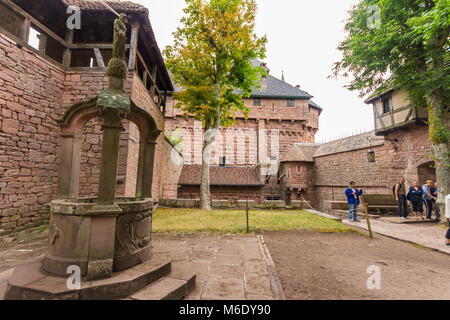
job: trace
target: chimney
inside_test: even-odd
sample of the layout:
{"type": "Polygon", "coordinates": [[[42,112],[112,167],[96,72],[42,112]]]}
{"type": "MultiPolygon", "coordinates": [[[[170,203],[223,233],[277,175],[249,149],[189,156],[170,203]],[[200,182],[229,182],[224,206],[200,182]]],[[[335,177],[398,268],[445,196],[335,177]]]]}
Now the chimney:
{"type": "Polygon", "coordinates": [[[268,74],[270,74],[270,70],[267,66],[267,63],[263,62],[261,64],[261,68],[262,66],[267,73],[268,74]]]}
{"type": "Polygon", "coordinates": [[[294,87],[300,90],[301,88],[299,84],[298,84],[294,87]]]}

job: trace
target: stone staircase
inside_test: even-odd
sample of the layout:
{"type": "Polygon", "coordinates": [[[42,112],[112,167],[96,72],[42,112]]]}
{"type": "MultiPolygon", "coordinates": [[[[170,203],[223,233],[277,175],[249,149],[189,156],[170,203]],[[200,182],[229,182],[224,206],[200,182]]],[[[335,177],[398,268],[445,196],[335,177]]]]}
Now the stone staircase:
{"type": "Polygon", "coordinates": [[[67,285],[67,278],[53,276],[42,270],[40,260],[35,261],[28,264],[16,267],[8,283],[8,287],[5,294],[5,300],[111,300],[116,299],[139,300],[179,300],[184,298],[195,289],[196,277],[195,273],[189,273],[182,270],[172,270],[172,264],[170,258],[164,254],[154,254],[151,259],[134,267],[123,271],[114,273],[112,277],[108,278],[90,281],[82,279],[80,289],[70,289],[67,285]]]}

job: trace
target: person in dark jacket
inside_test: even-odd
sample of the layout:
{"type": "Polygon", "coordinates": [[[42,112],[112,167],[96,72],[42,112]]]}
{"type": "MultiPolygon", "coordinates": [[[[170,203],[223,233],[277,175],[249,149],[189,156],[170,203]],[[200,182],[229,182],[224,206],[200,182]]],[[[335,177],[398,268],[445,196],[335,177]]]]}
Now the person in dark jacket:
{"type": "Polygon", "coordinates": [[[428,180],[425,185],[424,184],[422,188],[423,192],[423,203],[425,204],[427,216],[426,218],[430,220],[432,219],[433,203],[434,205],[433,200],[437,200],[437,198],[433,196],[432,191],[433,182],[432,180],[428,180]]]}
{"type": "Polygon", "coordinates": [[[407,219],[408,215],[407,199],[405,183],[405,180],[402,176],[395,186],[395,196],[396,200],[398,203],[398,214],[401,219],[407,219]]]}
{"type": "Polygon", "coordinates": [[[351,181],[349,186],[350,187],[346,189],[345,194],[347,197],[348,202],[349,206],[349,221],[359,222],[358,218],[357,217],[357,208],[360,203],[360,201],[359,197],[363,194],[363,190],[360,190],[356,189],[355,182],[351,181]]]}
{"type": "Polygon", "coordinates": [[[411,202],[413,211],[416,216],[416,220],[419,220],[419,212],[422,220],[424,220],[423,199],[422,200],[423,195],[423,191],[421,187],[418,183],[417,181],[413,181],[413,186],[410,187],[408,195],[408,200],[411,202]]]}
{"type": "Polygon", "coordinates": [[[436,199],[437,200],[433,200],[433,205],[435,213],[436,220],[439,221],[440,221],[441,214],[440,213],[440,209],[437,203],[438,195],[438,186],[437,182],[433,185],[435,186],[431,188],[431,191],[433,195],[436,199]]]}

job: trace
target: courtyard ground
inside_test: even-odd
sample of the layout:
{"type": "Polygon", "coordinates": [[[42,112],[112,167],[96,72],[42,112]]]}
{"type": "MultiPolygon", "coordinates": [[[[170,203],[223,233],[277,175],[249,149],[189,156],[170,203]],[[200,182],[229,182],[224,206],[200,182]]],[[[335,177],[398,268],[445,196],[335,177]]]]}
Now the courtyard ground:
{"type": "Polygon", "coordinates": [[[310,300],[373,299],[391,300],[400,299],[450,299],[450,256],[446,254],[419,247],[412,244],[382,236],[377,234],[373,240],[357,232],[343,233],[321,233],[304,230],[303,231],[269,232],[264,233],[265,242],[272,256],[286,296],[290,300],[310,300]],[[367,272],[367,267],[374,265],[381,268],[381,290],[368,290],[367,281],[370,276],[367,272]]]}
{"type": "MultiPolygon", "coordinates": [[[[277,281],[281,284],[288,299],[450,299],[450,258],[448,254],[433,251],[416,244],[400,241],[377,234],[373,240],[362,234],[364,223],[347,225],[335,220],[304,211],[272,211],[250,210],[251,233],[245,236],[245,211],[229,210],[218,210],[207,213],[192,209],[158,209],[154,215],[153,252],[167,253],[171,256],[175,270],[188,269],[197,274],[197,289],[186,299],[274,299],[282,296],[276,287],[277,281]],[[366,285],[369,275],[366,271],[371,264],[381,267],[381,290],[368,290],[366,285]],[[266,245],[276,267],[271,267],[270,260],[264,250],[266,245]]],[[[46,226],[0,238],[0,298],[4,291],[12,269],[30,259],[42,256],[46,249],[48,233],[46,226]]],[[[378,221],[373,224],[376,230],[384,231],[397,230],[396,236],[414,235],[420,239],[420,231],[435,237],[446,230],[435,225],[400,225],[378,221]],[[412,228],[412,233],[397,228],[412,228]],[[434,228],[424,230],[419,228],[434,228]]]]}

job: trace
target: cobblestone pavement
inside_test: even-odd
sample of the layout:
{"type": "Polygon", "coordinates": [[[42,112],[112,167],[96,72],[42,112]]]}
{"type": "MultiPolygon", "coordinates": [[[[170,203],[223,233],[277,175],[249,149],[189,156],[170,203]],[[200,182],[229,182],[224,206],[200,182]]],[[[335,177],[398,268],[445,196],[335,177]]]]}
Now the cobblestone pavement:
{"type": "MultiPolygon", "coordinates": [[[[372,230],[377,233],[393,238],[418,244],[424,247],[439,251],[445,253],[450,254],[450,246],[446,246],[445,243],[444,236],[446,231],[447,230],[440,225],[429,223],[397,223],[396,220],[390,221],[385,221],[378,219],[372,219],[371,224],[372,230]]],[[[343,220],[345,224],[358,227],[367,230],[367,224],[365,220],[356,223],[343,220]]]]}
{"type": "MultiPolygon", "coordinates": [[[[196,272],[197,288],[188,296],[187,300],[274,300],[277,296],[277,289],[272,290],[273,283],[275,288],[280,287],[278,278],[274,276],[267,264],[267,256],[263,255],[260,246],[265,247],[264,243],[260,244],[257,236],[195,235],[171,235],[153,234],[153,253],[168,253],[171,257],[174,272],[180,271],[196,272]]],[[[46,246],[46,233],[39,235],[35,238],[28,238],[24,240],[15,240],[9,243],[4,243],[0,248],[0,299],[2,299],[8,280],[12,273],[14,266],[22,264],[28,260],[44,254],[46,246]]]]}
{"type": "Polygon", "coordinates": [[[197,273],[197,285],[195,291],[190,294],[186,300],[274,300],[276,294],[272,291],[271,280],[265,260],[261,252],[257,236],[194,235],[190,236],[173,236],[153,235],[153,252],[161,252],[170,253],[174,270],[187,270],[197,273]]]}

